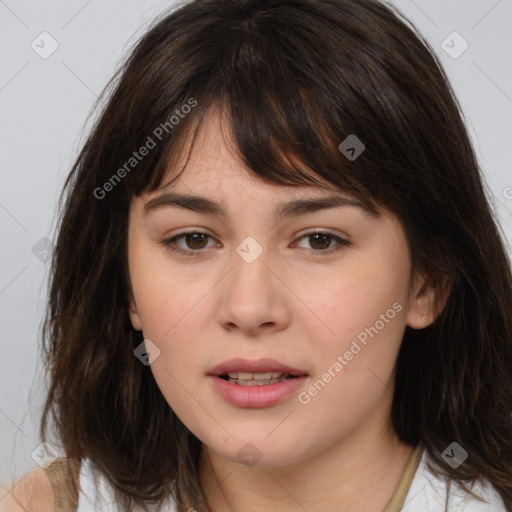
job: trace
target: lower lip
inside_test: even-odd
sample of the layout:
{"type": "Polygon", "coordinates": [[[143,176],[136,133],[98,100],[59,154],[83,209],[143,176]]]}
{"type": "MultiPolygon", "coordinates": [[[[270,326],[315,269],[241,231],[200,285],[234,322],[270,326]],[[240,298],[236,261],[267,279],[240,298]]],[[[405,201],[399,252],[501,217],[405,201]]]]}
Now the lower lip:
{"type": "Polygon", "coordinates": [[[232,383],[217,376],[212,375],[208,375],[216,391],[228,402],[235,406],[245,408],[261,408],[274,405],[284,400],[299,389],[304,383],[307,378],[307,374],[302,376],[286,380],[278,383],[262,385],[245,386],[232,383]]]}

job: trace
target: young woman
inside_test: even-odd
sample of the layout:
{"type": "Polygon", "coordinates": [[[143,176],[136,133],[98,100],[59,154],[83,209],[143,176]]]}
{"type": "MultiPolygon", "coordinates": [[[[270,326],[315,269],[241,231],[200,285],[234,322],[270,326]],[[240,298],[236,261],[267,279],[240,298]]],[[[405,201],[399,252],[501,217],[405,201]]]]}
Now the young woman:
{"type": "Polygon", "coordinates": [[[105,106],[66,183],[53,265],[44,344],[51,385],[41,424],[41,439],[64,448],[67,458],[55,461],[44,473],[45,496],[62,510],[154,510],[188,512],[325,511],[512,511],[512,276],[498,228],[458,104],[435,53],[414,27],[390,7],[375,0],[193,0],[159,20],[140,41],[110,86],[105,106]],[[47,435],[51,418],[56,440],[47,435]]]}

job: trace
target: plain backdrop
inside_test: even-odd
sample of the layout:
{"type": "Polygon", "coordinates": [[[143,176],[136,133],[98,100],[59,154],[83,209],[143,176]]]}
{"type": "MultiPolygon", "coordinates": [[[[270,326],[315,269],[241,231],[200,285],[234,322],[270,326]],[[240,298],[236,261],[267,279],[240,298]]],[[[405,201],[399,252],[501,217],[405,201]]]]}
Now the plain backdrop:
{"type": "MultiPolygon", "coordinates": [[[[47,257],[51,249],[56,202],[64,181],[91,121],[86,122],[94,102],[124,55],[156,15],[177,4],[170,0],[45,0],[0,0],[0,232],[1,236],[0,271],[0,481],[7,481],[37,465],[31,455],[39,444],[38,426],[45,389],[39,352],[40,325],[45,305],[48,264],[47,257]]],[[[512,174],[511,170],[512,128],[512,0],[397,0],[392,2],[415,23],[439,55],[461,104],[472,139],[492,196],[495,210],[511,254],[512,228],[512,174]]]]}

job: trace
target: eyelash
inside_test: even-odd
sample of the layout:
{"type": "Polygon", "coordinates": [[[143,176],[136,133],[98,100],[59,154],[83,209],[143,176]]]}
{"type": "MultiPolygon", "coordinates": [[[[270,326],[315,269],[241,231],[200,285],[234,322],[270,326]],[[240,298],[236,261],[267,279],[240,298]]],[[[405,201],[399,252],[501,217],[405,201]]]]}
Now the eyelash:
{"type": "MultiPolygon", "coordinates": [[[[176,242],[187,235],[199,234],[210,238],[214,238],[209,234],[196,231],[186,232],[162,241],[162,245],[171,251],[188,257],[194,257],[199,256],[204,252],[203,249],[187,250],[182,249],[176,246],[176,242]]],[[[339,243],[331,249],[321,250],[306,250],[307,254],[312,254],[320,256],[327,256],[347,246],[351,245],[351,242],[341,238],[333,233],[328,231],[312,231],[314,232],[309,232],[301,236],[298,240],[302,240],[304,238],[318,234],[326,235],[336,240],[339,243]]]]}

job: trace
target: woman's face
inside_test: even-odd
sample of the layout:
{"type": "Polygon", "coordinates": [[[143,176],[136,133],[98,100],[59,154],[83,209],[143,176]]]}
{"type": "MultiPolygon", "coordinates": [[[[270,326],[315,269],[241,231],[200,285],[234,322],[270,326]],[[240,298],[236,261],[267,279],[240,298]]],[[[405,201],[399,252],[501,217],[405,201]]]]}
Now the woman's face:
{"type": "Polygon", "coordinates": [[[413,290],[410,295],[410,252],[398,218],[383,212],[375,218],[356,205],[282,210],[293,201],[318,200],[333,196],[353,200],[350,196],[310,186],[295,188],[273,184],[251,175],[223,140],[220,117],[213,115],[204,123],[186,169],[176,182],[132,201],[129,214],[128,257],[133,296],[129,302],[133,327],[142,331],[153,360],[150,367],[166,401],[191,432],[218,455],[236,462],[277,466],[297,462],[357,436],[378,436],[390,428],[389,417],[393,390],[394,364],[406,325],[420,328],[423,311],[413,290]],[[174,202],[170,194],[205,198],[174,202]],[[282,381],[283,374],[290,372],[297,376],[282,381]],[[216,374],[232,374],[229,381],[216,374]],[[257,384],[275,378],[277,383],[257,384]],[[224,363],[237,358],[228,368],[224,363]]]}

